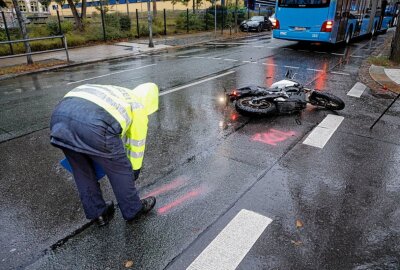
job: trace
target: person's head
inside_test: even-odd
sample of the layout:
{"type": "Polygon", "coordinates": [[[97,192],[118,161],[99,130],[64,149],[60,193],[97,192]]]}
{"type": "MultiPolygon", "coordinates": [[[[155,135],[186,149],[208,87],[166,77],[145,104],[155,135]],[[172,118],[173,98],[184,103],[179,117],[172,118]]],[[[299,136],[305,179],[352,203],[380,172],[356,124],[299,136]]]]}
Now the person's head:
{"type": "Polygon", "coordinates": [[[140,103],[143,105],[147,115],[149,115],[153,113],[158,110],[158,102],[159,92],[158,87],[156,84],[152,83],[145,83],[140,85],[133,89],[135,97],[137,97],[140,103]]]}

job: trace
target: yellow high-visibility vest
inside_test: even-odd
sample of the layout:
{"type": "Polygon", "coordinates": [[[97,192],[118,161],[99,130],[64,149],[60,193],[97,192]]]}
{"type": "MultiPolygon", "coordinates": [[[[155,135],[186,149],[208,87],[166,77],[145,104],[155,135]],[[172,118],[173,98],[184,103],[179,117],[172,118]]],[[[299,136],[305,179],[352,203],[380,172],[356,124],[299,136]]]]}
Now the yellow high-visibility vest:
{"type": "Polygon", "coordinates": [[[77,87],[65,95],[65,97],[79,97],[91,101],[104,109],[116,119],[122,128],[121,138],[124,144],[127,156],[131,163],[133,170],[137,170],[142,167],[148,126],[148,115],[158,110],[158,88],[156,84],[152,83],[147,83],[140,85],[133,90],[121,87],[108,85],[92,85],[88,84],[77,87]]]}

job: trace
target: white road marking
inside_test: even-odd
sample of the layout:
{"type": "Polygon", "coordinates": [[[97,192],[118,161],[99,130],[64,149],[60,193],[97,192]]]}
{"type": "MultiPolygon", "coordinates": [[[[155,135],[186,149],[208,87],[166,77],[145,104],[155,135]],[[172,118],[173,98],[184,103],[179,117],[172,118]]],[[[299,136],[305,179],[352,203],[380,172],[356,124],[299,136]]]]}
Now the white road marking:
{"type": "Polygon", "coordinates": [[[255,48],[264,48],[264,46],[252,46],[255,48]]]}
{"type": "Polygon", "coordinates": [[[221,74],[208,78],[192,83],[185,85],[181,86],[165,91],[164,91],[159,94],[159,96],[161,96],[178,91],[189,87],[203,83],[214,79],[228,75],[233,73],[236,71],[231,71],[221,74]]]}
{"type": "Polygon", "coordinates": [[[262,63],[263,65],[272,66],[278,66],[276,64],[262,63]]]}
{"type": "Polygon", "coordinates": [[[223,58],[218,58],[214,57],[211,59],[217,60],[221,60],[223,58]]]}
{"type": "Polygon", "coordinates": [[[343,56],[346,54],[336,53],[331,53],[332,55],[343,56]]]}
{"type": "Polygon", "coordinates": [[[327,54],[327,52],[315,51],[313,52],[321,54],[327,54]]]}
{"type": "Polygon", "coordinates": [[[349,73],[337,72],[333,71],[330,73],[334,74],[347,76],[351,76],[350,75],[349,73]]]}
{"type": "Polygon", "coordinates": [[[191,56],[178,56],[178,58],[189,58],[191,56]]]}
{"type": "Polygon", "coordinates": [[[291,66],[286,66],[286,65],[283,67],[288,68],[299,69],[299,67],[291,66]]]}
{"type": "Polygon", "coordinates": [[[364,58],[364,56],[351,55],[351,57],[356,58],[364,58]]]}
{"type": "Polygon", "coordinates": [[[277,47],[275,47],[270,46],[266,48],[273,49],[277,47]]]}
{"type": "Polygon", "coordinates": [[[229,61],[236,62],[240,60],[232,59],[224,59],[222,60],[229,61]]]}
{"type": "Polygon", "coordinates": [[[348,93],[347,95],[350,96],[360,98],[364,91],[365,91],[366,87],[367,86],[359,82],[357,82],[348,93]]]}
{"type": "Polygon", "coordinates": [[[251,211],[243,209],[230,222],[207,247],[192,263],[186,270],[235,270],[240,263],[266,228],[272,221],[272,219],[251,211]]]}
{"type": "Polygon", "coordinates": [[[241,61],[244,63],[253,63],[250,61],[241,61]]]}
{"type": "Polygon", "coordinates": [[[320,72],[324,72],[324,70],[316,69],[307,68],[307,70],[312,71],[320,72]]]}
{"type": "Polygon", "coordinates": [[[114,72],[98,76],[85,79],[77,81],[67,83],[67,85],[75,84],[78,83],[95,79],[104,77],[109,76],[116,74],[127,72],[129,71],[142,69],[148,67],[154,66],[157,64],[150,64],[152,65],[147,65],[135,68],[123,70],[122,71],[114,72]]]}
{"type": "Polygon", "coordinates": [[[303,144],[304,144],[320,148],[323,148],[329,140],[344,119],[344,117],[330,114],[326,116],[326,117],[318,126],[314,128],[312,132],[309,135],[304,141],[303,144]]]}
{"type": "Polygon", "coordinates": [[[198,59],[204,59],[205,57],[198,56],[194,56],[193,58],[198,59]]]}
{"type": "Polygon", "coordinates": [[[259,63],[255,61],[251,61],[252,64],[257,64],[259,63]]]}

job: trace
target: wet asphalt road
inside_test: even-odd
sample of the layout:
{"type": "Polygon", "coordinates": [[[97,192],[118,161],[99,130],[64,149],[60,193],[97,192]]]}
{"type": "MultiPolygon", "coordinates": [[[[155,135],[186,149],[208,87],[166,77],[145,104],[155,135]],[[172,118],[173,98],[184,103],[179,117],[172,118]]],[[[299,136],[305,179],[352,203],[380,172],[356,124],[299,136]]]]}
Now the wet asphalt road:
{"type": "MultiPolygon", "coordinates": [[[[398,163],[400,159],[399,130],[399,104],[395,106],[371,132],[368,128],[390,101],[390,95],[374,95],[368,88],[360,99],[346,96],[357,80],[358,67],[363,59],[383,42],[381,37],[373,41],[363,40],[349,47],[303,46],[290,42],[271,40],[268,34],[260,38],[251,38],[229,44],[213,43],[151,56],[144,55],[135,59],[113,61],[24,77],[0,82],[0,155],[0,200],[2,207],[0,214],[0,268],[55,269],[124,269],[124,261],[133,260],[135,269],[185,269],[241,209],[253,210],[273,220],[240,264],[238,269],[381,269],[400,269],[399,225],[400,221],[398,198],[400,194],[398,163]],[[49,248],[86,224],[73,181],[57,164],[63,155],[48,144],[48,123],[52,108],[71,88],[84,83],[113,84],[130,88],[147,81],[156,82],[161,88],[160,109],[151,119],[144,168],[138,183],[141,195],[155,194],[158,199],[156,210],[149,217],[131,225],[125,223],[119,212],[107,228],[88,227],[56,248],[49,248]],[[282,116],[265,119],[250,119],[239,115],[218,100],[224,90],[251,84],[269,84],[283,78],[287,68],[293,68],[299,81],[340,97],[346,102],[346,109],[337,113],[345,119],[323,150],[302,144],[309,132],[331,112],[308,107],[296,122],[296,116],[282,116]],[[296,229],[296,220],[302,220],[303,227],[296,229]]],[[[114,198],[108,181],[102,181],[105,198],[114,198]]]]}

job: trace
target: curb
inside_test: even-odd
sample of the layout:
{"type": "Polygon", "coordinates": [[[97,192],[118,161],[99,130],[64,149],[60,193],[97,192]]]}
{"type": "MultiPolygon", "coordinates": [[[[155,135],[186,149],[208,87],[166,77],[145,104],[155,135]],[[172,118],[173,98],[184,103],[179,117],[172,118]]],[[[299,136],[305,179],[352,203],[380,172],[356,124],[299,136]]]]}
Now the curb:
{"type": "Polygon", "coordinates": [[[155,49],[151,51],[137,53],[105,58],[101,59],[91,60],[83,62],[79,62],[63,65],[40,69],[33,71],[25,72],[14,74],[0,76],[0,81],[14,78],[26,75],[36,74],[50,71],[54,71],[63,69],[86,65],[97,63],[105,61],[109,61],[121,59],[127,59],[145,55],[152,55],[163,51],[167,51],[173,49],[180,49],[188,47],[215,41],[228,40],[238,40],[245,39],[251,37],[257,37],[264,36],[269,32],[262,34],[257,34],[249,36],[243,37],[236,37],[238,38],[232,37],[224,38],[224,37],[197,42],[183,45],[174,46],[168,47],[170,48],[155,49]]]}
{"type": "Polygon", "coordinates": [[[400,85],[391,80],[386,74],[385,69],[384,67],[380,66],[371,65],[369,69],[369,73],[372,78],[373,79],[385,89],[387,89],[392,92],[399,94],[400,92],[400,85]]]}

